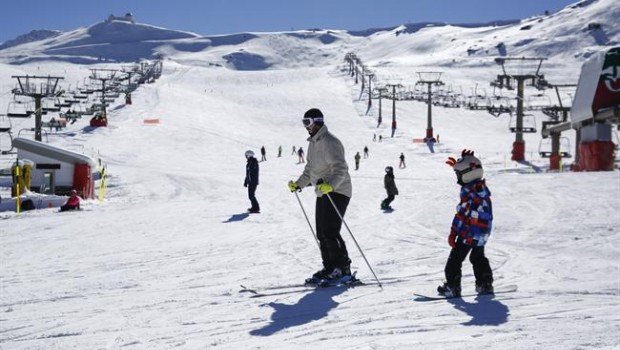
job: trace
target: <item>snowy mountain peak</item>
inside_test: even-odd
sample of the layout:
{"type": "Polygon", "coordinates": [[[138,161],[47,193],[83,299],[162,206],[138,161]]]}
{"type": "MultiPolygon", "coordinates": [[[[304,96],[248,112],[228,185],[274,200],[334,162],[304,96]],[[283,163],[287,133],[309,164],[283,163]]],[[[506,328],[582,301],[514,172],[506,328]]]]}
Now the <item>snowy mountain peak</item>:
{"type": "Polygon", "coordinates": [[[418,56],[429,64],[459,64],[466,58],[504,56],[542,56],[562,62],[567,59],[581,61],[604,46],[612,46],[620,42],[620,29],[616,24],[620,9],[615,0],[586,0],[567,7],[555,13],[548,13],[521,20],[465,24],[450,24],[439,22],[426,22],[397,25],[393,27],[353,31],[316,29],[287,32],[261,33],[239,33],[226,35],[204,36],[188,32],[168,29],[135,22],[134,16],[110,17],[89,27],[63,33],[38,31],[0,47],[0,63],[23,64],[36,61],[63,61],[76,63],[111,62],[131,62],[141,59],[149,59],[162,55],[169,59],[209,66],[223,66],[240,70],[257,70],[328,65],[340,61],[347,51],[357,51],[366,61],[408,59],[418,56]],[[388,51],[381,43],[390,42],[388,51]],[[380,53],[376,47],[384,47],[380,53]]]}
{"type": "Polygon", "coordinates": [[[5,42],[0,45],[0,50],[16,46],[23,44],[42,40],[55,37],[63,33],[62,32],[53,30],[33,30],[26,34],[18,36],[17,38],[5,42]]]}

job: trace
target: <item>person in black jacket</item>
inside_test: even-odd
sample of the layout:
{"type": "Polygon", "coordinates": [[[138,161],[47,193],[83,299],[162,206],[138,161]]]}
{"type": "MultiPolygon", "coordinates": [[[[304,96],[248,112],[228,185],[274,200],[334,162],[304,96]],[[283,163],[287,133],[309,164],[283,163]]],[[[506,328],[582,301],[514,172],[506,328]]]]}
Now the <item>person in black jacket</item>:
{"type": "Polygon", "coordinates": [[[250,150],[245,152],[245,156],[247,160],[246,169],[246,174],[244,182],[244,187],[248,187],[248,196],[251,202],[251,207],[247,209],[249,213],[260,213],[260,209],[259,204],[255,196],[256,189],[259,183],[259,167],[257,159],[254,156],[254,152],[250,150]]]}
{"type": "Polygon", "coordinates": [[[387,193],[387,197],[381,203],[381,209],[388,210],[392,209],[390,205],[393,200],[395,199],[395,195],[398,195],[398,190],[395,184],[393,171],[393,167],[389,166],[385,167],[384,186],[387,193]]]}

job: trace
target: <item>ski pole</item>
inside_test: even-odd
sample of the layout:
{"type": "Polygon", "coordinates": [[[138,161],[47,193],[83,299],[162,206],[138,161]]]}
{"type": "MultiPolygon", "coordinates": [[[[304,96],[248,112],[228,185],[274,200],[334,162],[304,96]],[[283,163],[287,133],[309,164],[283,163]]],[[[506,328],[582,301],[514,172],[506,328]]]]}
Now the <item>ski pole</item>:
{"type": "Polygon", "coordinates": [[[375,273],[365,256],[361,248],[348,226],[342,215],[336,206],[335,202],[334,202],[329,193],[326,193],[326,194],[332,205],[342,222],[345,226],[350,235],[357,247],[366,263],[373,275],[378,284],[378,285],[382,290],[382,284],[375,273]]]}
{"type": "Polygon", "coordinates": [[[298,195],[297,191],[294,191],[295,195],[300,206],[312,233],[319,248],[320,251],[320,244],[315,232],[312,226],[304,208],[302,204],[298,195]]]}

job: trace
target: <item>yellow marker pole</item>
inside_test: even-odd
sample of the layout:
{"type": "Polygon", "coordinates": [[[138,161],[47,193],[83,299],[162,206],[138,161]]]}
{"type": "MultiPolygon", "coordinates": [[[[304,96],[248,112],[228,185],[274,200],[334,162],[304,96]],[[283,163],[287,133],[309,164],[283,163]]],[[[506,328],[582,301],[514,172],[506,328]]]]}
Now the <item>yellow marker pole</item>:
{"type": "Polygon", "coordinates": [[[106,187],[107,185],[106,180],[107,180],[106,171],[104,167],[101,172],[102,176],[102,178],[100,182],[99,191],[99,202],[102,203],[104,198],[106,187]]]}
{"type": "Polygon", "coordinates": [[[20,214],[20,206],[21,208],[20,201],[20,189],[19,182],[20,172],[20,168],[18,164],[17,163],[15,170],[15,174],[16,182],[15,187],[16,185],[16,210],[17,214],[20,214]]]}

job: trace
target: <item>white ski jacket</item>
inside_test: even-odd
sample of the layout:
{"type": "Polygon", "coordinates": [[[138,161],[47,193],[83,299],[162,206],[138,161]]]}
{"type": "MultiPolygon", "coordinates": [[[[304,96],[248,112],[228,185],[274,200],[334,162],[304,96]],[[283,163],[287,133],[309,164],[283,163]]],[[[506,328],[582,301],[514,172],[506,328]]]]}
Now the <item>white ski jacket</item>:
{"type": "MultiPolygon", "coordinates": [[[[323,125],[314,136],[308,137],[309,144],[307,154],[307,162],[302,174],[295,183],[301,188],[317,184],[320,179],[332,186],[335,192],[342,194],[350,198],[352,195],[352,185],[346,161],[344,148],[339,139],[329,132],[327,126],[323,125]]],[[[315,192],[319,198],[324,194],[316,188],[315,192]]]]}

